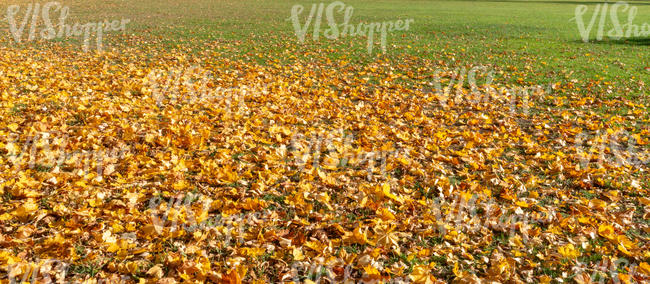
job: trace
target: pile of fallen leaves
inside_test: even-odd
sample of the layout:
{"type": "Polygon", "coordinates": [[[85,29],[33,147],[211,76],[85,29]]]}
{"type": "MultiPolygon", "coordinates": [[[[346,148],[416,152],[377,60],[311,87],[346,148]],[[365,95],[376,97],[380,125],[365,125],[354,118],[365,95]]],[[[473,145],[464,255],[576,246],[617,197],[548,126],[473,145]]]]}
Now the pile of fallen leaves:
{"type": "Polygon", "coordinates": [[[199,281],[228,282],[389,281],[397,279],[420,283],[488,280],[492,281],[543,282],[566,279],[582,282],[613,278],[631,282],[650,280],[649,117],[646,103],[582,90],[589,87],[558,79],[550,88],[538,88],[525,99],[513,97],[505,84],[481,87],[482,99],[468,100],[473,91],[466,87],[455,88],[452,95],[441,90],[425,91],[435,69],[449,70],[442,77],[446,83],[454,71],[443,64],[405,57],[399,63],[379,57],[370,64],[294,59],[293,64],[256,64],[226,58],[209,50],[191,55],[173,49],[152,56],[130,49],[96,54],[60,49],[1,48],[0,53],[0,267],[5,279],[28,279],[33,275],[71,281],[98,279],[133,281],[199,281]],[[67,268],[62,276],[54,264],[67,268]]]}

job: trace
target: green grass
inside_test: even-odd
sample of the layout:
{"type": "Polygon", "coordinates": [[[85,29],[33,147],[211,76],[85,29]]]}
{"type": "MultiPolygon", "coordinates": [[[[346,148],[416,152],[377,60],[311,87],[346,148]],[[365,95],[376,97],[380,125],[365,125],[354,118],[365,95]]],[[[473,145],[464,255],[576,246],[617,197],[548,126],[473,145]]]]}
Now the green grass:
{"type": "MultiPolygon", "coordinates": [[[[252,0],[230,1],[199,0],[181,1],[90,1],[63,1],[71,9],[67,24],[127,18],[132,20],[127,26],[126,36],[119,36],[117,31],[106,35],[105,45],[110,46],[120,43],[119,47],[148,48],[152,45],[168,49],[176,48],[188,53],[196,52],[209,43],[217,55],[265,64],[290,63],[297,59],[309,59],[317,53],[334,60],[342,59],[363,64],[374,61],[381,57],[400,63],[400,58],[411,55],[450,67],[488,65],[502,71],[497,77],[507,83],[541,84],[577,80],[577,85],[608,81],[614,90],[624,90],[625,97],[647,99],[645,82],[650,78],[650,71],[644,69],[650,66],[649,38],[582,43],[576,23],[572,19],[577,5],[584,3],[590,8],[584,18],[588,22],[596,4],[592,2],[570,1],[385,1],[352,0],[343,2],[355,9],[350,23],[415,19],[408,31],[396,31],[389,34],[387,52],[381,56],[379,45],[374,46],[373,54],[366,53],[366,39],[361,37],[347,37],[331,40],[323,38],[316,42],[310,38],[311,26],[304,44],[299,44],[290,21],[291,7],[298,3],[304,6],[303,19],[315,1],[266,1],[252,0]]],[[[640,25],[649,21],[650,1],[630,1],[639,9],[634,23],[640,25]]],[[[15,46],[9,39],[6,20],[0,26],[7,34],[0,43],[15,46]]],[[[600,85],[588,91],[606,93],[600,85]]],[[[79,44],[78,37],[64,40],[79,44]]],[[[11,3],[27,3],[32,1],[19,0],[11,3]]],[[[621,22],[627,18],[621,12],[621,22]]],[[[0,4],[4,12],[7,4],[0,4]]]]}

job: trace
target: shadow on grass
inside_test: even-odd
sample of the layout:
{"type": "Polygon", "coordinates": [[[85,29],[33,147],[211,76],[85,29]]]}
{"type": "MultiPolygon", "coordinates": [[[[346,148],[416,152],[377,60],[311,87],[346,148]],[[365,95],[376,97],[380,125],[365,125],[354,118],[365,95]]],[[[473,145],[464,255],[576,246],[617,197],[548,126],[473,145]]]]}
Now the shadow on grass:
{"type": "MultiPolygon", "coordinates": [[[[609,39],[603,40],[590,40],[589,43],[599,44],[620,45],[625,45],[646,46],[650,46],[650,37],[640,37],[638,38],[625,38],[618,40],[609,39]]],[[[576,40],[573,42],[580,43],[584,43],[584,42],[580,40],[576,40]]]]}

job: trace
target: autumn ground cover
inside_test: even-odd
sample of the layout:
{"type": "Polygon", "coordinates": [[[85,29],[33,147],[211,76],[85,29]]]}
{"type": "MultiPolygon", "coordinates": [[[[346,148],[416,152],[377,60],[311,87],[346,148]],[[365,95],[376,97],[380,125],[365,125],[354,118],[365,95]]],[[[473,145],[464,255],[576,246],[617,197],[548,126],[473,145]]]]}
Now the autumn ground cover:
{"type": "MultiPolygon", "coordinates": [[[[0,26],[7,34],[0,38],[0,196],[0,281],[52,281],[277,283],[282,282],[498,282],[647,282],[650,278],[649,121],[647,87],[650,52],[643,38],[583,42],[573,19],[577,4],[594,9],[597,3],[560,1],[346,1],[354,10],[353,23],[414,19],[410,29],[389,34],[385,54],[378,43],[369,54],[364,36],[313,40],[309,28],[304,43],[299,43],[290,19],[294,5],[302,4],[308,14],[312,2],[276,1],[92,1],[61,1],[71,9],[68,23],[128,19],[125,30],[105,33],[102,52],[84,51],[79,37],[28,40],[28,25],[19,44],[12,39],[6,20],[0,26]]],[[[634,1],[641,23],[650,12],[650,2],[634,1]]],[[[24,10],[30,0],[0,4],[0,12],[19,4],[24,10]]]]}

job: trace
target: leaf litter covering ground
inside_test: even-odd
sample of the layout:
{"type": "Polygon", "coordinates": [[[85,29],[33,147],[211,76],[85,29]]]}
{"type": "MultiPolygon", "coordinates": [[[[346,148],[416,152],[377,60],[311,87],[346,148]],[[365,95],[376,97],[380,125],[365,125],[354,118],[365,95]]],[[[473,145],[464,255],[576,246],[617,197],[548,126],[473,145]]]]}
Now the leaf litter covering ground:
{"type": "MultiPolygon", "coordinates": [[[[295,60],[295,64],[262,66],[224,58],[209,51],[192,56],[170,50],[152,59],[131,50],[93,55],[53,49],[48,51],[3,48],[0,76],[2,122],[0,126],[0,196],[0,265],[9,277],[19,279],[44,260],[55,259],[68,265],[65,281],[97,279],[170,282],[187,280],[235,283],[293,281],[389,281],[394,278],[418,283],[495,281],[540,282],[571,278],[578,282],[614,277],[626,281],[647,281],[650,276],[648,169],[649,128],[646,105],[622,98],[605,100],[598,95],[578,95],[575,83],[558,81],[552,88],[534,90],[528,100],[482,88],[490,97],[483,100],[468,100],[469,88],[451,99],[439,91],[427,92],[403,82],[409,80],[427,84],[434,69],[452,70],[439,64],[406,57],[399,65],[380,58],[367,65],[337,62],[295,60]],[[625,151],[614,151],[606,138],[625,131],[618,142],[625,151]],[[622,258],[626,264],[612,274],[609,267],[622,258]],[[595,112],[598,107],[620,111],[595,112]]],[[[39,274],[62,278],[53,267],[42,267],[39,274]]]]}

